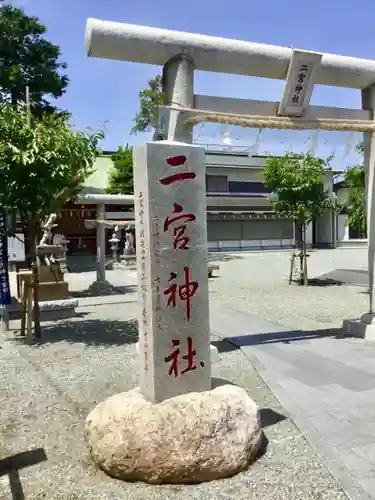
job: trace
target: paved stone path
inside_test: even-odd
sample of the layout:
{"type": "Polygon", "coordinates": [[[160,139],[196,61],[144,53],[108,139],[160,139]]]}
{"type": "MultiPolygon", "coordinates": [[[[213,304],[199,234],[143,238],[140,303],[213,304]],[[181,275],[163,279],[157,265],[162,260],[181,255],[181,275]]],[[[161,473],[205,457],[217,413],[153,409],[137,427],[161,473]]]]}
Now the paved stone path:
{"type": "MultiPolygon", "coordinates": [[[[232,309],[224,309],[218,301],[211,300],[211,321],[213,334],[231,341],[233,348],[241,348],[278,399],[352,500],[375,499],[375,345],[366,345],[361,339],[341,338],[340,330],[302,331],[289,332],[281,326],[232,309]]],[[[220,351],[220,340],[216,345],[220,351]]]]}
{"type": "MultiPolygon", "coordinates": [[[[252,363],[267,384],[352,500],[375,500],[375,345],[366,344],[361,340],[342,336],[341,329],[299,330],[292,331],[287,327],[232,308],[225,308],[218,297],[211,296],[210,311],[212,334],[230,342],[234,350],[240,348],[252,363]]],[[[127,284],[136,285],[136,273],[131,271],[127,273],[127,284]]],[[[228,349],[228,342],[215,342],[219,350],[228,349]]]]}

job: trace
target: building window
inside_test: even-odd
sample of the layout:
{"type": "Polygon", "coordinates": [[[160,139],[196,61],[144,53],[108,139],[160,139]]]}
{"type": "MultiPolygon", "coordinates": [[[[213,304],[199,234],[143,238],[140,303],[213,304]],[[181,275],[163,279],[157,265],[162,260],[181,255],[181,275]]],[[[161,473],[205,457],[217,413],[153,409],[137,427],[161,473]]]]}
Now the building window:
{"type": "Polygon", "coordinates": [[[253,181],[254,182],[238,181],[229,181],[229,192],[239,194],[269,194],[269,190],[264,186],[263,182],[259,182],[253,181]]]}
{"type": "Polygon", "coordinates": [[[206,192],[209,193],[224,193],[228,192],[228,183],[227,176],[221,175],[206,175],[206,192]]]}

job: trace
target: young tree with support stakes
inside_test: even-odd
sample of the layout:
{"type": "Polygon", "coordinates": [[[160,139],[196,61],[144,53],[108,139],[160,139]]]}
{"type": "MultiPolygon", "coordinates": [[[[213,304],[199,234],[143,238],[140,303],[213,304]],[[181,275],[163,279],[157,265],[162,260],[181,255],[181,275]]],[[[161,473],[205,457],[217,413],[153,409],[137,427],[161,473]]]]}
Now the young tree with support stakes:
{"type": "Polygon", "coordinates": [[[9,104],[1,104],[0,109],[0,206],[4,207],[11,216],[19,216],[32,242],[31,258],[33,274],[34,304],[34,322],[36,339],[41,337],[38,285],[39,279],[36,252],[41,223],[52,212],[59,212],[65,203],[75,198],[88,176],[92,173],[94,161],[99,154],[98,141],[103,138],[102,132],[96,133],[74,131],[65,117],[52,114],[37,119],[30,116],[24,106],[13,106],[9,104]]]}
{"type": "Polygon", "coordinates": [[[118,148],[117,152],[112,155],[113,166],[109,173],[108,185],[106,191],[110,194],[134,194],[133,177],[133,148],[126,144],[125,148],[121,147],[118,148]]]}
{"type": "Polygon", "coordinates": [[[316,157],[309,153],[295,153],[291,152],[282,157],[272,156],[267,159],[264,175],[264,184],[273,194],[271,200],[274,210],[284,218],[293,220],[296,228],[300,230],[302,235],[301,248],[301,270],[303,270],[301,281],[304,285],[308,285],[307,264],[306,230],[309,224],[335,205],[334,201],[324,187],[325,173],[330,166],[331,157],[326,160],[316,157]]]}

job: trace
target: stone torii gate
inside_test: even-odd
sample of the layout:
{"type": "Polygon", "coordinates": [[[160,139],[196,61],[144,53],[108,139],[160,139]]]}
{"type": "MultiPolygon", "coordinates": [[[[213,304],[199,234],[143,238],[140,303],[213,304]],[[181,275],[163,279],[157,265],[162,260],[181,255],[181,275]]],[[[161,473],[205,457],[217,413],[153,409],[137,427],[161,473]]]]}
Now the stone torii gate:
{"type": "Polygon", "coordinates": [[[165,106],[161,111],[160,121],[161,129],[166,139],[192,143],[192,125],[203,121],[220,122],[251,127],[300,129],[353,130],[364,132],[364,158],[368,227],[368,265],[370,297],[368,314],[363,315],[360,322],[344,324],[353,333],[369,336],[372,326],[374,275],[375,233],[373,227],[375,220],[374,180],[375,174],[375,149],[373,140],[375,127],[375,61],[330,54],[314,54],[283,47],[260,44],[243,41],[128,24],[88,19],[86,30],[86,48],[88,56],[144,63],[163,66],[163,89],[165,96],[165,106]],[[201,70],[287,80],[282,103],[194,95],[194,70],[201,70]],[[347,87],[361,90],[362,100],[362,109],[346,109],[315,106],[308,106],[314,84],[347,87]],[[293,66],[297,65],[298,55],[301,62],[311,62],[309,87],[305,90],[304,101],[294,113],[285,103],[292,96],[290,87],[293,83],[293,66]]]}
{"type": "Polygon", "coordinates": [[[94,460],[109,474],[117,478],[157,482],[198,482],[227,476],[246,468],[256,456],[261,442],[260,420],[256,405],[243,389],[230,385],[214,388],[211,382],[204,149],[191,144],[193,124],[205,121],[235,124],[249,127],[302,129],[357,130],[365,133],[365,159],[369,231],[370,312],[357,323],[347,325],[375,338],[372,312],[375,239],[372,224],[375,219],[374,183],[375,167],[375,62],[327,54],[322,54],[188,33],[88,19],[86,31],[86,43],[88,56],[162,65],[165,105],[161,110],[158,134],[162,134],[164,140],[150,142],[135,150],[134,159],[138,284],[140,308],[140,389],[116,395],[100,404],[87,416],[86,431],[94,460]],[[281,103],[233,99],[194,95],[194,69],[272,78],[287,79],[281,103]],[[334,85],[361,89],[363,110],[308,106],[314,84],[334,85]],[[152,406],[161,403],[156,411],[152,406]]]}

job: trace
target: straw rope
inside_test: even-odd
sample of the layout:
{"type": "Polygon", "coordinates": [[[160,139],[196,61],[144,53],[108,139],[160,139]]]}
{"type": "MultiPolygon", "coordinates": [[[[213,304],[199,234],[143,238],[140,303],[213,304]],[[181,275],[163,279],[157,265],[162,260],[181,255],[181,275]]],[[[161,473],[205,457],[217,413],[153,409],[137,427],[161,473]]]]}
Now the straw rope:
{"type": "Polygon", "coordinates": [[[106,220],[98,219],[87,219],[86,221],[85,219],[85,224],[90,226],[94,226],[98,224],[103,224],[109,227],[115,227],[117,224],[120,228],[121,227],[128,225],[134,224],[135,220],[120,220],[122,219],[116,220],[112,220],[104,219],[106,220]]]}
{"type": "Polygon", "coordinates": [[[110,226],[114,226],[114,228],[117,224],[120,227],[126,225],[134,224],[134,220],[120,220],[122,219],[116,220],[112,220],[104,219],[106,220],[97,219],[92,220],[96,223],[99,223],[110,226]]]}
{"type": "Polygon", "coordinates": [[[186,112],[190,115],[184,119],[184,124],[189,125],[193,125],[204,122],[222,123],[244,127],[255,128],[260,128],[298,130],[316,130],[341,131],[375,132],[375,122],[367,120],[318,119],[312,120],[311,119],[282,117],[277,116],[239,115],[228,113],[221,113],[188,108],[173,108],[175,111],[186,112]]]}

